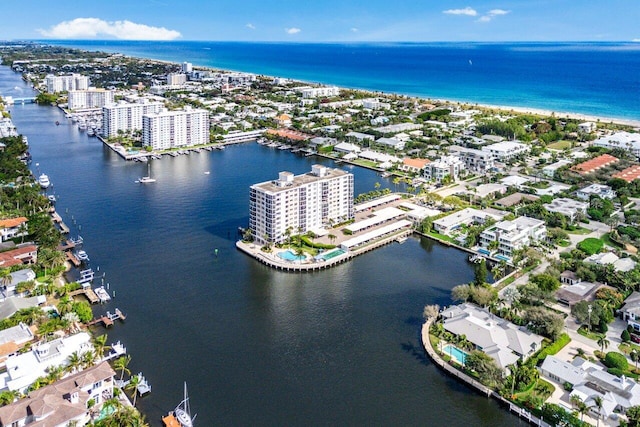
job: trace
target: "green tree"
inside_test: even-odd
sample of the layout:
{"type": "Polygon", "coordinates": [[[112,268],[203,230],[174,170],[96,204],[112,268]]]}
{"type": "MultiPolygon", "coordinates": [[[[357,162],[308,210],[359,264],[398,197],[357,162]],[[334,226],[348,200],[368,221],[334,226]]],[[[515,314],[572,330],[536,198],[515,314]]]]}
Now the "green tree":
{"type": "Polygon", "coordinates": [[[131,377],[129,381],[125,387],[125,389],[131,392],[131,396],[133,399],[133,406],[135,406],[138,393],[137,389],[140,384],[140,377],[137,375],[135,375],[131,377]]]}
{"type": "Polygon", "coordinates": [[[536,275],[530,277],[530,281],[536,285],[537,287],[546,292],[554,292],[560,287],[560,283],[558,279],[548,274],[544,273],[536,275]]]}
{"type": "Polygon", "coordinates": [[[87,302],[83,301],[77,301],[72,304],[72,311],[75,312],[82,323],[86,323],[90,322],[93,318],[93,313],[91,307],[87,302]]]}
{"type": "Polygon", "coordinates": [[[481,382],[489,386],[500,386],[503,380],[503,370],[496,364],[495,360],[485,353],[478,350],[472,350],[467,356],[465,360],[466,366],[477,373],[481,382]]]}
{"type": "Polygon", "coordinates": [[[605,348],[608,348],[609,344],[610,346],[610,341],[607,339],[605,335],[602,335],[598,338],[597,343],[603,353],[605,348]]]}
{"type": "Polygon", "coordinates": [[[474,269],[474,284],[477,286],[481,286],[485,284],[487,280],[487,273],[488,275],[487,269],[486,262],[483,257],[479,262],[475,264],[474,269]]]}
{"type": "Polygon", "coordinates": [[[129,355],[128,355],[120,357],[113,362],[113,367],[116,371],[119,370],[121,374],[120,376],[120,380],[122,380],[125,372],[129,375],[131,371],[127,368],[131,360],[131,356],[129,355]]]}

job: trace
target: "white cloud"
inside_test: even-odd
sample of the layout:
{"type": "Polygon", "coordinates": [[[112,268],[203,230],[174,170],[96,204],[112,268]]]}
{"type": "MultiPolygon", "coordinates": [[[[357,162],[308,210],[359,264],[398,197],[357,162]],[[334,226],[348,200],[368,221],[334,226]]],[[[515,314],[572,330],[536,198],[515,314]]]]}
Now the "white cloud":
{"type": "Polygon", "coordinates": [[[251,23],[247,23],[246,26],[246,28],[253,30],[255,30],[256,29],[255,25],[251,23]]]}
{"type": "Polygon", "coordinates": [[[130,40],[172,40],[181,37],[181,33],[177,31],[167,29],[163,27],[156,27],[135,23],[127,20],[121,21],[107,21],[97,18],[77,18],[70,21],[64,21],[53,26],[47,30],[41,29],[36,30],[45,37],[60,39],[86,39],[106,37],[112,37],[117,39],[130,40]]]}
{"type": "Polygon", "coordinates": [[[299,28],[293,27],[291,28],[287,28],[285,29],[286,33],[292,35],[297,34],[301,32],[301,29],[299,28]]]}
{"type": "Polygon", "coordinates": [[[454,9],[444,10],[443,13],[446,14],[459,15],[476,16],[478,12],[474,9],[470,7],[466,7],[462,9],[454,9]]]}
{"type": "Polygon", "coordinates": [[[488,15],[492,16],[505,15],[509,13],[509,11],[501,9],[493,9],[488,12],[488,15]]]}
{"type": "Polygon", "coordinates": [[[631,42],[640,42],[640,38],[634,38],[636,39],[632,39],[631,42]]]}
{"type": "Polygon", "coordinates": [[[359,29],[354,27],[353,27],[349,30],[354,33],[355,33],[359,31],[359,29]]]}
{"type": "Polygon", "coordinates": [[[511,12],[506,10],[500,9],[492,9],[484,15],[480,17],[477,21],[478,22],[484,22],[482,23],[490,22],[494,17],[508,14],[511,12]]]}

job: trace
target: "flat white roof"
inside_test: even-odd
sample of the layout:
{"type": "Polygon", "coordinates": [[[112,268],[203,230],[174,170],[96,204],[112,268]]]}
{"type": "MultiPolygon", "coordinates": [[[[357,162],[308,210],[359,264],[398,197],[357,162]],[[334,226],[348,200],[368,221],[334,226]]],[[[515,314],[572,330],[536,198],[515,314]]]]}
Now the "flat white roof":
{"type": "Polygon", "coordinates": [[[366,202],[355,205],[354,209],[356,213],[388,203],[392,202],[396,200],[401,199],[401,196],[397,194],[392,194],[379,198],[366,202]]]}
{"type": "Polygon", "coordinates": [[[347,226],[345,229],[355,233],[391,220],[406,215],[405,211],[398,209],[394,207],[388,207],[380,210],[374,213],[372,217],[356,222],[347,226]]]}
{"type": "Polygon", "coordinates": [[[364,234],[345,241],[341,243],[341,247],[348,249],[359,246],[367,242],[401,229],[412,225],[411,221],[405,220],[401,220],[364,234]]]}

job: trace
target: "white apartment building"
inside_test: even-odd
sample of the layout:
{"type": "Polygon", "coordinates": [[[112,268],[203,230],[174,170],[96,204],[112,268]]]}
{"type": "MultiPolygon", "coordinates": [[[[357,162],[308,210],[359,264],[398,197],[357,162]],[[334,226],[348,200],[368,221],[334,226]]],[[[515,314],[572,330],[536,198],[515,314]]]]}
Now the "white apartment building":
{"type": "Polygon", "coordinates": [[[298,88],[301,92],[303,98],[330,97],[337,96],[340,94],[340,88],[333,86],[329,87],[306,87],[298,88]]]}
{"type": "Polygon", "coordinates": [[[181,67],[181,71],[184,73],[190,73],[193,71],[193,67],[192,63],[187,62],[183,62],[181,67]]]}
{"type": "Polygon", "coordinates": [[[156,113],[146,114],[142,117],[142,142],[144,146],[149,146],[156,150],[161,150],[198,145],[208,144],[210,135],[209,130],[209,116],[208,111],[201,109],[193,109],[189,107],[185,107],[184,111],[172,111],[164,110],[156,113]]]}
{"type": "Polygon", "coordinates": [[[45,82],[47,93],[55,93],[73,90],[87,90],[89,87],[89,77],[78,74],[64,75],[62,76],[50,75],[45,76],[45,82]]]}
{"type": "Polygon", "coordinates": [[[90,88],[86,90],[70,90],[68,93],[68,109],[73,110],[92,108],[100,108],[114,103],[114,91],[100,88],[90,88]]]}
{"type": "Polygon", "coordinates": [[[476,149],[462,147],[460,146],[451,146],[449,149],[451,155],[457,156],[464,164],[466,169],[478,173],[485,173],[495,167],[494,155],[489,152],[476,149]]]}
{"type": "Polygon", "coordinates": [[[172,86],[178,86],[186,84],[187,80],[187,75],[183,73],[169,73],[167,76],[167,85],[172,86]]]}
{"type": "Polygon", "coordinates": [[[543,240],[546,236],[546,229],[544,221],[528,217],[519,217],[512,221],[505,220],[498,223],[482,232],[480,236],[480,246],[487,248],[492,242],[497,241],[499,245],[497,249],[499,254],[509,258],[513,256],[513,252],[538,241],[543,240]]]}
{"type": "Polygon", "coordinates": [[[530,151],[529,145],[513,141],[504,141],[482,147],[482,151],[490,152],[494,157],[496,159],[500,161],[507,161],[514,158],[519,156],[524,155],[530,151]]]}
{"type": "Polygon", "coordinates": [[[269,242],[279,243],[285,241],[288,228],[293,235],[319,229],[332,222],[341,222],[354,218],[353,193],[354,178],[352,174],[339,169],[332,169],[319,165],[313,165],[311,172],[295,176],[289,172],[280,172],[278,180],[255,184],[250,187],[250,216],[249,227],[256,241],[263,244],[269,242]]]}
{"type": "Polygon", "coordinates": [[[162,110],[164,106],[162,102],[149,102],[146,100],[141,100],[141,102],[133,103],[120,102],[116,104],[107,105],[103,107],[103,135],[106,137],[116,137],[119,131],[134,131],[142,129],[142,116],[146,114],[156,113],[162,110]]]}
{"type": "Polygon", "coordinates": [[[438,182],[442,182],[445,177],[451,176],[453,181],[457,179],[461,172],[465,170],[465,165],[457,156],[444,156],[433,162],[426,164],[423,170],[423,175],[425,179],[432,180],[438,182]]]}

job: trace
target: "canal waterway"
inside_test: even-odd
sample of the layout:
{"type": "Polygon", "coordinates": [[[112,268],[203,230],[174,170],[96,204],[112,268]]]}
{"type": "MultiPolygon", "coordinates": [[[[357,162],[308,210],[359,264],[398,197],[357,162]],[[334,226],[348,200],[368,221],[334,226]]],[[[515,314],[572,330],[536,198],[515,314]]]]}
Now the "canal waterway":
{"type": "MultiPolygon", "coordinates": [[[[329,270],[310,274],[288,274],[269,269],[234,248],[238,227],[248,223],[248,187],[255,182],[276,178],[279,171],[307,172],[313,163],[332,164],[328,160],[301,156],[248,143],[221,150],[151,161],[151,174],[158,182],[146,186],[133,182],[146,173],[147,165],[124,161],[96,140],[82,133],[56,108],[29,104],[10,107],[18,131],[29,138],[34,173],[48,173],[53,184],[49,191],[58,197],[57,208],[75,235],[82,234],[94,270],[99,267],[116,298],[109,304],[95,309],[96,314],[119,307],[129,318],[108,331],[110,341],[123,340],[132,356],[131,371],[144,373],[153,387],[152,394],[137,401],[153,426],[182,399],[182,382],[187,381],[197,425],[361,425],[514,426],[521,422],[496,404],[443,374],[427,359],[420,343],[421,312],[426,303],[450,304],[450,288],[474,278],[466,253],[418,238],[387,246],[329,270]]],[[[6,67],[0,67],[0,94],[18,96],[30,93],[27,85],[6,67]]],[[[376,182],[393,187],[373,171],[354,167],[356,194],[373,189],[376,182]]]]}

